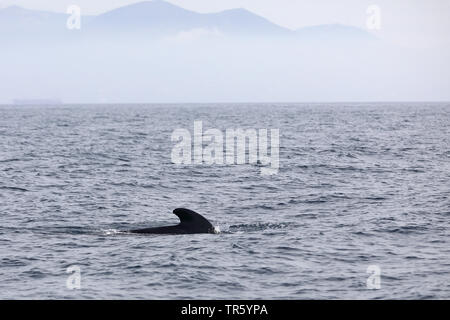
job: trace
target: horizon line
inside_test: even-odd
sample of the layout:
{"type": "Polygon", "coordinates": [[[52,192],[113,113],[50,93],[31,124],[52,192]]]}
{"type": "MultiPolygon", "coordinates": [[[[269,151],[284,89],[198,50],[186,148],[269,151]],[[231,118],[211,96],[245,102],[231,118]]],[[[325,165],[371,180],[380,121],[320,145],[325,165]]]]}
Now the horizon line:
{"type": "Polygon", "coordinates": [[[228,101],[200,102],[67,102],[43,104],[37,103],[17,104],[19,103],[4,103],[0,102],[0,106],[50,106],[62,106],[85,105],[157,105],[155,104],[164,105],[171,105],[182,104],[186,105],[191,104],[199,104],[203,105],[210,104],[282,104],[341,104],[346,103],[351,104],[380,103],[450,103],[450,100],[361,100],[355,101],[335,100],[333,101],[240,101],[236,102],[228,101]]]}

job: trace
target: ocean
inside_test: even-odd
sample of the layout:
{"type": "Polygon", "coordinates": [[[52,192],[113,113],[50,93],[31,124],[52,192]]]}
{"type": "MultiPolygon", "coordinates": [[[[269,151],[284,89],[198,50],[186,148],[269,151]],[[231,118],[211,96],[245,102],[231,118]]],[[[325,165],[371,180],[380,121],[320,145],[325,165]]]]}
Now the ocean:
{"type": "Polygon", "coordinates": [[[158,104],[106,105],[0,106],[0,299],[450,299],[450,103],[373,103],[255,104],[158,104]],[[224,131],[230,128],[279,130],[279,169],[271,175],[261,174],[261,164],[173,164],[171,155],[175,142],[170,138],[174,130],[183,128],[193,132],[194,121],[202,121],[204,130],[215,128],[224,131]],[[170,235],[140,235],[128,233],[130,229],[177,224],[178,220],[171,212],[178,206],[198,211],[221,230],[216,234],[170,235]]]}

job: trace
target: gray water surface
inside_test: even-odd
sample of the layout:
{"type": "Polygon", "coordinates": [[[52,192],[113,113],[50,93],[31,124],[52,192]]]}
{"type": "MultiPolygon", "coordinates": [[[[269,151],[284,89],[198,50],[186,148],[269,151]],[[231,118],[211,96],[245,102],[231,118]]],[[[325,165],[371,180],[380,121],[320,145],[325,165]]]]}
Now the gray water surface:
{"type": "Polygon", "coordinates": [[[0,298],[144,299],[258,299],[333,299],[450,298],[450,104],[385,103],[381,104],[336,104],[144,105],[0,106],[0,298]],[[171,162],[172,132],[179,127],[193,131],[194,120],[201,120],[205,129],[250,128],[280,128],[280,169],[278,175],[262,176],[258,165],[176,165],[171,162]],[[222,230],[220,234],[162,236],[128,234],[124,231],[134,228],[175,224],[179,220],[170,212],[177,207],[186,207],[201,213],[222,230]],[[81,290],[71,290],[66,287],[67,268],[74,265],[81,268],[81,290]],[[381,268],[381,289],[367,289],[367,268],[372,265],[381,268]]]}

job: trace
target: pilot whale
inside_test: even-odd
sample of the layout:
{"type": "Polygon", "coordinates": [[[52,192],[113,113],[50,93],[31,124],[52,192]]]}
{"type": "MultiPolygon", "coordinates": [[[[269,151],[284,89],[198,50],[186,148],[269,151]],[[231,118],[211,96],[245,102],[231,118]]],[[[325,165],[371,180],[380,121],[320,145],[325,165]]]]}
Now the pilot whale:
{"type": "Polygon", "coordinates": [[[130,230],[131,233],[150,234],[187,234],[210,233],[215,233],[214,226],[205,218],[199,214],[191,210],[183,208],[177,208],[172,212],[179,217],[180,221],[179,225],[150,228],[133,230],[130,230]]]}

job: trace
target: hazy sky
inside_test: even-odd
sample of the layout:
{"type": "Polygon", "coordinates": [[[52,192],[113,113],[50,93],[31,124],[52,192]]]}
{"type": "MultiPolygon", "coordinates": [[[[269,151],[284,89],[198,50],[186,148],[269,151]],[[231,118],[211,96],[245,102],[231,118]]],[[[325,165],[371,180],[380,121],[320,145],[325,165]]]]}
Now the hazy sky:
{"type": "MultiPolygon", "coordinates": [[[[332,101],[450,101],[450,0],[223,0],[169,0],[173,4],[198,12],[215,12],[233,8],[245,8],[282,26],[293,29],[314,25],[339,23],[367,29],[368,7],[375,5],[381,11],[381,29],[373,32],[382,40],[369,45],[343,41],[338,44],[331,39],[314,42],[254,37],[251,42],[242,41],[237,37],[222,38],[209,30],[187,30],[159,41],[135,42],[114,37],[114,41],[107,37],[94,42],[63,42],[53,46],[45,42],[13,42],[0,50],[0,68],[2,76],[9,81],[0,81],[0,103],[9,103],[15,99],[60,99],[66,103],[126,102],[153,102],[332,101]]],[[[97,14],[140,1],[125,0],[0,0],[0,8],[15,5],[33,9],[64,12],[70,4],[79,5],[84,14],[97,14]]]]}
{"type": "MultiPolygon", "coordinates": [[[[311,0],[307,1],[303,0],[170,0],[169,2],[197,12],[211,12],[240,7],[244,8],[263,16],[280,25],[293,29],[311,25],[334,23],[341,23],[365,28],[368,16],[366,12],[369,5],[377,5],[381,10],[381,30],[376,33],[383,39],[397,44],[415,47],[424,47],[446,45],[450,42],[450,0],[311,0]]],[[[65,12],[68,5],[75,4],[79,5],[85,14],[98,14],[111,9],[140,1],[130,0],[0,0],[0,7],[6,7],[14,4],[29,8],[65,12]]]]}

